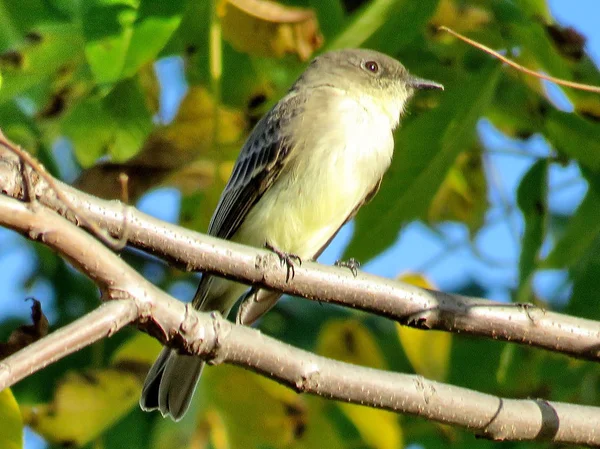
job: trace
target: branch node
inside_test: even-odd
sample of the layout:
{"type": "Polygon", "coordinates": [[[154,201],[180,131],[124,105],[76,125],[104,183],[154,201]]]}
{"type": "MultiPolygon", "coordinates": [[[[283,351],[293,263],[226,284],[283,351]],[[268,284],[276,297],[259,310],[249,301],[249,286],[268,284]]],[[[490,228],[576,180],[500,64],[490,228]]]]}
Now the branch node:
{"type": "Polygon", "coordinates": [[[303,393],[309,391],[313,391],[317,388],[319,384],[320,374],[320,369],[318,365],[314,363],[311,363],[304,367],[302,372],[295,382],[294,387],[295,391],[299,393],[303,393]]]}
{"type": "MultiPolygon", "coordinates": [[[[117,300],[130,299],[134,299],[128,290],[123,288],[117,287],[108,287],[105,292],[105,296],[104,300],[117,300]]],[[[141,306],[140,301],[137,301],[139,310],[144,308],[141,306]]]]}
{"type": "Polygon", "coordinates": [[[211,316],[214,339],[212,347],[209,352],[210,354],[210,358],[206,360],[212,365],[217,365],[226,361],[228,353],[222,350],[222,344],[231,331],[231,323],[222,317],[222,316],[218,311],[214,311],[209,315],[211,316]]]}
{"type": "Polygon", "coordinates": [[[422,376],[417,376],[415,379],[415,386],[417,390],[421,391],[423,395],[423,399],[426,404],[429,404],[430,400],[434,396],[436,392],[435,387],[422,376]]]}
{"type": "Polygon", "coordinates": [[[526,313],[527,316],[530,321],[534,324],[536,324],[536,320],[532,313],[535,311],[539,311],[542,315],[546,315],[546,310],[535,305],[536,304],[528,303],[517,303],[516,306],[526,313]]]}

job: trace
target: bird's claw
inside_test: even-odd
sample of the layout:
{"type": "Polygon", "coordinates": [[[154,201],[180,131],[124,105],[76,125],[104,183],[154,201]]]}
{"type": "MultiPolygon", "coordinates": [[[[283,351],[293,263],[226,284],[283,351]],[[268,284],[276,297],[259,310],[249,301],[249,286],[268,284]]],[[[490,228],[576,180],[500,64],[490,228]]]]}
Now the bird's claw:
{"type": "Polygon", "coordinates": [[[295,274],[295,268],[294,266],[296,262],[300,267],[302,264],[302,259],[297,255],[284,252],[275,247],[268,242],[265,242],[265,248],[266,248],[274,253],[279,257],[281,267],[285,265],[287,269],[286,278],[286,282],[289,282],[289,280],[294,278],[295,274]]]}
{"type": "Polygon", "coordinates": [[[350,260],[345,261],[339,260],[334,263],[335,266],[348,268],[355,278],[358,274],[358,270],[361,266],[360,262],[353,258],[348,259],[350,260]]]}

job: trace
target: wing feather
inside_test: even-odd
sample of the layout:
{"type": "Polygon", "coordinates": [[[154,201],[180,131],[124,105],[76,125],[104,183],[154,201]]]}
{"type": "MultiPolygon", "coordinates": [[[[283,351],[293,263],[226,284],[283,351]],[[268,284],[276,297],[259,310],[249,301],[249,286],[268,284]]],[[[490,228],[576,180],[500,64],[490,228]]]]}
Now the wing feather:
{"type": "Polygon", "coordinates": [[[300,95],[296,95],[292,92],[275,106],[256,126],[241,151],[209,225],[208,233],[219,238],[229,239],[233,236],[253,206],[257,203],[269,186],[276,181],[287,161],[292,147],[292,142],[284,137],[290,120],[306,98],[300,95]]]}

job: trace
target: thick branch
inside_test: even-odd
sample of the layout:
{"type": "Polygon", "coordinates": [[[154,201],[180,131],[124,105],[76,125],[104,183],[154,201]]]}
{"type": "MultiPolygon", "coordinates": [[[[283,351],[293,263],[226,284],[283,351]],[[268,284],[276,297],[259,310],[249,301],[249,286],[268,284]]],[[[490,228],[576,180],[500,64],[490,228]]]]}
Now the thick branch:
{"type": "Polygon", "coordinates": [[[90,315],[84,317],[4,360],[0,365],[0,390],[46,365],[48,360],[36,354],[56,360],[116,329],[137,314],[139,323],[152,333],[161,334],[174,345],[187,352],[208,358],[214,363],[228,362],[242,366],[268,376],[299,391],[334,399],[426,417],[433,420],[466,428],[488,438],[503,440],[547,440],[559,443],[600,445],[600,435],[597,431],[597,424],[600,420],[600,409],[540,400],[517,400],[505,399],[427,380],[419,376],[385,372],[330,360],[284,344],[253,329],[232,324],[216,314],[200,313],[165,294],[147,281],[92,237],[46,208],[0,196],[0,223],[48,245],[67,257],[84,273],[95,280],[104,292],[104,298],[117,298],[93,312],[94,330],[85,330],[91,325],[90,315]],[[61,338],[70,339],[68,345],[61,338]]]}
{"type": "MultiPolygon", "coordinates": [[[[277,258],[271,253],[212,238],[153,218],[117,201],[104,201],[56,181],[72,203],[117,238],[126,232],[130,244],[191,270],[202,270],[245,282],[264,286],[290,294],[356,308],[390,318],[413,327],[451,331],[526,344],[590,360],[600,360],[600,323],[550,312],[538,308],[506,304],[427,290],[360,272],[356,279],[348,270],[306,262],[295,268],[295,277],[288,282],[286,270],[281,268],[277,258]]],[[[23,198],[25,189],[18,159],[0,147],[0,190],[16,198],[23,198]]],[[[34,174],[32,184],[34,192],[39,201],[77,223],[76,217],[69,213],[46,183],[34,174]]]]}

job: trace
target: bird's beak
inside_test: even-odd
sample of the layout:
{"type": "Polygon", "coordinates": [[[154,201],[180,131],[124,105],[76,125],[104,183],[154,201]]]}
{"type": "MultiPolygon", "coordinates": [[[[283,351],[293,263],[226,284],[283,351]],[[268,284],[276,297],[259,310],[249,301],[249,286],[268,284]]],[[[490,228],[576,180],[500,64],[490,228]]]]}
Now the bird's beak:
{"type": "Polygon", "coordinates": [[[442,84],[432,81],[416,77],[411,77],[408,82],[410,86],[418,90],[430,90],[435,89],[444,90],[444,86],[442,84]]]}

